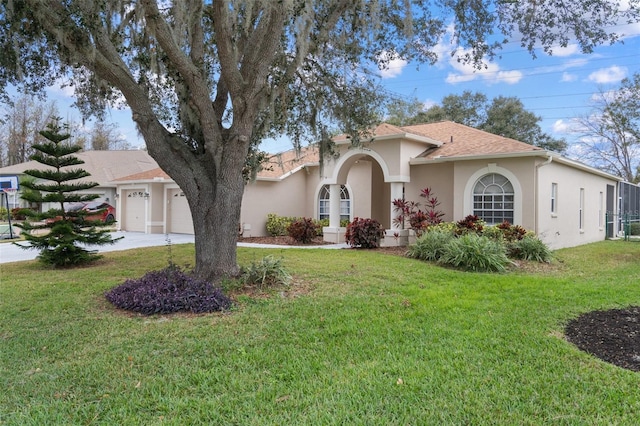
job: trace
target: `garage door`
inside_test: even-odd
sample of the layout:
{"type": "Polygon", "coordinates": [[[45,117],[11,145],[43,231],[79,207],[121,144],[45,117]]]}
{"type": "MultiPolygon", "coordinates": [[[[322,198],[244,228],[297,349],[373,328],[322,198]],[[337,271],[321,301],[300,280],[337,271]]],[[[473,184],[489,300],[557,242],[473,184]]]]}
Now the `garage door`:
{"type": "Polygon", "coordinates": [[[145,232],[145,206],[144,191],[138,190],[124,190],[122,204],[123,211],[121,217],[122,222],[121,227],[122,230],[136,232],[145,232]]]}
{"type": "Polygon", "coordinates": [[[168,232],[173,233],[192,234],[194,233],[192,219],[187,200],[183,192],[179,189],[170,189],[168,192],[168,232]]]}

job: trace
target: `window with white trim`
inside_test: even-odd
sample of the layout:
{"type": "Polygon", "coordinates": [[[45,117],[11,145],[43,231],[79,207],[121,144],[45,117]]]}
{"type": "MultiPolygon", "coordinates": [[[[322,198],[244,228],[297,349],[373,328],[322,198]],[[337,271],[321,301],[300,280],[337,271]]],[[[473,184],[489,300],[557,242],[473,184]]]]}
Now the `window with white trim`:
{"type": "Polygon", "coordinates": [[[558,187],[557,183],[552,183],[551,186],[551,214],[556,214],[557,212],[557,187],[558,187]]]}
{"type": "MultiPolygon", "coordinates": [[[[320,190],[318,206],[319,207],[318,216],[320,220],[330,218],[330,185],[324,185],[320,190]]],[[[348,190],[345,185],[341,185],[340,198],[340,219],[350,221],[350,196],[348,190]]]]}
{"type": "Polygon", "coordinates": [[[495,173],[491,173],[483,176],[476,182],[473,192],[473,213],[490,225],[500,224],[505,221],[514,222],[514,191],[513,186],[509,180],[503,175],[495,173]]]}

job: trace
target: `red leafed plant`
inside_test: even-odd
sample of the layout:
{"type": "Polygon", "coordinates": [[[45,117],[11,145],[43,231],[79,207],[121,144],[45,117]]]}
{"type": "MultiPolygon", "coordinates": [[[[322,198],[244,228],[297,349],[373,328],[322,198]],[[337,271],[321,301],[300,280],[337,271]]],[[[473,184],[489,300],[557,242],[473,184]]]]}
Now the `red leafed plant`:
{"type": "Polygon", "coordinates": [[[443,212],[437,209],[440,203],[430,187],[420,190],[420,197],[425,198],[424,210],[421,209],[421,203],[402,199],[396,199],[392,201],[394,207],[394,211],[399,213],[393,222],[403,228],[408,223],[410,229],[414,230],[419,237],[428,227],[442,222],[443,212]]]}
{"type": "Polygon", "coordinates": [[[379,247],[381,239],[384,237],[384,229],[378,221],[374,219],[356,217],[347,227],[345,237],[346,241],[351,247],[370,248],[375,248],[379,247]]]}

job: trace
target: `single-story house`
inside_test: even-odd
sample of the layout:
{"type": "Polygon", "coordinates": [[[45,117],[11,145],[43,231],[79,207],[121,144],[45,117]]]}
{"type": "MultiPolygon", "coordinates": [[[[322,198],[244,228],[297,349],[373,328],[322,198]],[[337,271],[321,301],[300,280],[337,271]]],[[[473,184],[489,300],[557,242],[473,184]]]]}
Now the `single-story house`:
{"type": "MultiPolygon", "coordinates": [[[[326,159],[321,168],[317,148],[312,145],[298,152],[293,150],[272,156],[265,169],[245,188],[239,230],[244,236],[266,236],[267,214],[329,219],[329,226],[323,229],[325,240],[335,242],[344,241],[345,228],[340,226],[340,220],[364,217],[377,219],[387,230],[384,245],[406,244],[410,233],[394,224],[393,199],[419,200],[420,190],[429,186],[440,202],[445,221],[456,221],[474,213],[490,224],[499,224],[505,220],[533,231],[553,249],[594,242],[619,232],[617,222],[606,223],[606,212],[616,212],[619,208],[621,179],[551,151],[448,121],[402,127],[382,124],[372,131],[369,140],[354,148],[346,135],[335,137],[336,155],[326,159]]],[[[118,222],[122,230],[152,233],[193,233],[191,215],[183,192],[161,169],[152,169],[113,180],[111,184],[116,186],[118,222]]]]}
{"type": "MultiPolygon", "coordinates": [[[[73,155],[85,163],[77,166],[91,175],[84,180],[98,183],[98,186],[83,192],[98,195],[97,201],[103,201],[115,205],[116,185],[113,181],[119,178],[148,170],[157,168],[158,164],[145,150],[124,150],[120,151],[87,151],[79,152],[73,155]]],[[[31,169],[44,170],[50,167],[34,161],[27,162],[0,168],[0,177],[15,176],[19,178],[25,176],[24,171],[31,169]]],[[[9,198],[10,208],[19,207],[27,207],[26,203],[20,199],[18,194],[12,194],[9,198]]],[[[53,207],[45,205],[43,211],[53,207]]]]}

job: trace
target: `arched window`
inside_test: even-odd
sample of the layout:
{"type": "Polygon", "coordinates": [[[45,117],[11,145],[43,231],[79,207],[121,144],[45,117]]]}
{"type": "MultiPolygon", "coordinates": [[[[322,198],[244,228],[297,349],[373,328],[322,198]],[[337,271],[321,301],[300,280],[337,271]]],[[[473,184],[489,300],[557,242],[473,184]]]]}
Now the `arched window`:
{"type": "MultiPolygon", "coordinates": [[[[325,185],[320,189],[319,198],[319,202],[318,204],[319,208],[318,217],[321,220],[330,218],[330,189],[329,185],[325,185]]],[[[340,219],[350,221],[350,198],[349,193],[345,185],[341,185],[340,200],[340,219]]]]}
{"type": "Polygon", "coordinates": [[[506,220],[514,224],[514,191],[513,186],[507,178],[499,174],[493,173],[482,176],[476,183],[473,190],[473,214],[484,220],[487,224],[492,225],[499,224],[506,220]]]}

